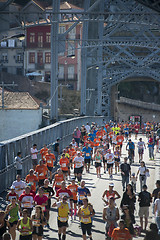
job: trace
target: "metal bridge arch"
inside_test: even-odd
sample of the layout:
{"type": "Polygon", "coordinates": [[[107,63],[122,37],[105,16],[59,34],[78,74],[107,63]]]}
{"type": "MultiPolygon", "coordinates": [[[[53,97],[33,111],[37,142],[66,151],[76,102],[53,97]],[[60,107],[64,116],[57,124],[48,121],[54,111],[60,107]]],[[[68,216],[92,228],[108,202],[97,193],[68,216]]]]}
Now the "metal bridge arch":
{"type": "Polygon", "coordinates": [[[148,68],[144,69],[140,69],[138,68],[136,69],[129,70],[129,71],[124,73],[120,72],[114,75],[110,75],[106,77],[104,76],[103,80],[102,89],[102,112],[104,116],[108,116],[108,118],[111,118],[110,109],[111,111],[111,103],[110,99],[111,95],[111,87],[127,79],[131,78],[142,77],[147,78],[149,77],[158,82],[160,82],[160,77],[159,79],[160,74],[160,70],[158,71],[153,70],[148,68]]]}

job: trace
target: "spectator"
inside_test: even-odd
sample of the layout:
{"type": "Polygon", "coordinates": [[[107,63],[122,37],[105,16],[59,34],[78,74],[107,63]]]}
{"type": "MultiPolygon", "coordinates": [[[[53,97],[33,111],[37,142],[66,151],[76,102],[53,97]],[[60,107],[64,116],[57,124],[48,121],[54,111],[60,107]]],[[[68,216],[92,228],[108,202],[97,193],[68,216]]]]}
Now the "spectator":
{"type": "Polygon", "coordinates": [[[81,132],[77,126],[73,133],[73,137],[75,140],[75,141],[79,147],[79,145],[81,136],[81,132]]]}
{"type": "Polygon", "coordinates": [[[123,208],[124,205],[128,205],[130,210],[130,212],[134,214],[135,206],[136,199],[135,195],[133,191],[133,188],[131,184],[128,184],[127,187],[126,191],[123,193],[123,195],[120,207],[123,208]]]}
{"type": "Polygon", "coordinates": [[[156,221],[158,228],[158,233],[160,236],[160,191],[158,194],[158,197],[155,201],[154,214],[155,212],[156,221]]]}
{"type": "Polygon", "coordinates": [[[22,176],[22,165],[21,152],[18,152],[16,157],[15,158],[16,173],[17,176],[17,174],[21,176],[22,176]]]}
{"type": "Polygon", "coordinates": [[[122,217],[121,215],[121,219],[122,219],[124,220],[125,228],[127,228],[132,236],[133,238],[134,233],[134,229],[133,224],[135,224],[135,219],[134,215],[130,212],[129,206],[125,205],[124,205],[122,209],[123,213],[122,217]]]}
{"type": "Polygon", "coordinates": [[[89,133],[91,128],[90,127],[88,121],[85,127],[87,132],[87,135],[89,133]]]}
{"type": "Polygon", "coordinates": [[[144,236],[144,240],[159,240],[160,238],[159,238],[157,225],[155,223],[151,223],[150,225],[150,229],[151,230],[147,231],[145,238],[144,236]]]}
{"type": "Polygon", "coordinates": [[[112,228],[112,230],[119,225],[117,225],[117,222],[119,218],[119,212],[118,207],[115,206],[115,202],[113,197],[111,195],[109,199],[108,206],[106,207],[104,207],[103,212],[103,219],[105,222],[105,239],[109,239],[107,238],[110,237],[110,236],[109,232],[111,231],[110,228],[112,228]]]}
{"type": "Polygon", "coordinates": [[[124,220],[120,220],[119,223],[119,228],[115,228],[113,231],[111,240],[116,240],[120,239],[125,240],[131,240],[132,238],[130,234],[128,229],[124,227],[126,226],[125,225],[124,220]]]}
{"type": "Polygon", "coordinates": [[[55,158],[54,166],[57,166],[58,161],[58,157],[60,153],[59,146],[60,139],[58,137],[56,141],[53,145],[53,149],[55,158]]]}
{"type": "Polygon", "coordinates": [[[37,144],[33,144],[33,147],[31,149],[31,156],[33,168],[35,170],[36,167],[38,163],[38,158],[37,154],[38,156],[37,144]]]}
{"type": "Polygon", "coordinates": [[[129,174],[131,177],[131,168],[129,164],[127,162],[128,158],[127,160],[127,157],[124,158],[124,164],[123,162],[120,166],[121,171],[122,181],[123,191],[125,191],[125,185],[126,187],[129,182],[129,174]]]}
{"type": "Polygon", "coordinates": [[[2,237],[2,240],[12,240],[11,235],[10,233],[4,233],[2,237]]]}
{"type": "Polygon", "coordinates": [[[140,175],[139,179],[140,181],[140,189],[142,192],[142,186],[145,185],[146,185],[146,180],[147,178],[146,173],[150,171],[146,168],[145,163],[144,161],[141,161],[140,166],[137,173],[136,178],[137,179],[139,173],[140,175]]]}
{"type": "Polygon", "coordinates": [[[145,185],[143,185],[143,192],[142,190],[139,194],[139,198],[138,199],[140,208],[139,209],[139,213],[141,228],[143,231],[143,217],[145,217],[145,226],[144,230],[146,231],[147,225],[148,225],[149,209],[150,203],[152,202],[152,198],[150,193],[147,190],[147,186],[145,185]]]}
{"type": "Polygon", "coordinates": [[[0,240],[2,240],[2,236],[6,231],[7,226],[7,222],[5,218],[5,214],[6,215],[4,211],[0,211],[0,240]]]}

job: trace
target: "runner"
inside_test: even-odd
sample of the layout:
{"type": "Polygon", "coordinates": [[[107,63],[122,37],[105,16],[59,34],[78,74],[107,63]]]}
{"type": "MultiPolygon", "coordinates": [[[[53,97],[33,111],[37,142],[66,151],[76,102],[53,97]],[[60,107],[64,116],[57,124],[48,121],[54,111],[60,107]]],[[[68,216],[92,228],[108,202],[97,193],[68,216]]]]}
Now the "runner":
{"type": "Polygon", "coordinates": [[[83,147],[82,151],[84,154],[84,162],[86,170],[86,172],[89,172],[90,168],[90,164],[92,155],[92,148],[88,146],[88,143],[86,143],[84,149],[83,147]]]}
{"type": "Polygon", "coordinates": [[[74,220],[76,220],[77,208],[77,199],[78,185],[75,184],[75,179],[71,179],[71,184],[66,188],[69,189],[72,193],[73,197],[70,199],[71,211],[71,218],[73,221],[73,208],[74,210],[74,220]]]}
{"type": "Polygon", "coordinates": [[[154,160],[154,140],[150,134],[148,141],[148,146],[149,154],[149,158],[150,160],[154,160]]]}
{"type": "Polygon", "coordinates": [[[114,154],[110,152],[112,151],[109,149],[107,151],[107,155],[106,153],[105,158],[107,161],[107,167],[110,179],[113,179],[113,174],[112,176],[113,172],[114,158],[114,154]]]}
{"type": "Polygon", "coordinates": [[[60,153],[59,146],[60,139],[58,137],[56,141],[53,145],[53,149],[55,157],[55,161],[54,166],[57,166],[58,161],[58,157],[60,153]]]}
{"type": "Polygon", "coordinates": [[[128,157],[130,161],[130,166],[134,161],[134,154],[135,146],[134,142],[130,141],[132,140],[130,138],[126,146],[126,150],[128,150],[128,157]]]}
{"type": "Polygon", "coordinates": [[[72,192],[68,189],[66,187],[65,181],[62,181],[61,186],[61,187],[56,193],[56,197],[58,201],[62,199],[63,196],[65,196],[69,199],[73,198],[73,196],[72,192]]]}
{"type": "Polygon", "coordinates": [[[123,162],[120,166],[122,179],[122,183],[123,191],[125,191],[125,187],[126,189],[128,182],[129,184],[129,175],[131,178],[131,168],[130,166],[127,162],[128,158],[127,160],[127,157],[124,158],[124,164],[123,162]]]}
{"type": "Polygon", "coordinates": [[[58,168],[57,173],[54,178],[53,187],[54,188],[55,186],[55,191],[57,192],[61,187],[62,180],[63,182],[64,180],[64,176],[61,169],[59,169],[58,168]]]}
{"type": "Polygon", "coordinates": [[[83,199],[88,197],[91,196],[90,190],[86,187],[85,186],[85,181],[81,181],[80,186],[78,188],[78,204],[79,208],[83,203],[82,201],[83,199]]]}
{"type": "Polygon", "coordinates": [[[125,125],[124,129],[123,129],[126,141],[127,143],[128,139],[129,133],[129,127],[128,129],[127,125],[125,125]]]}
{"type": "Polygon", "coordinates": [[[36,172],[38,173],[38,179],[39,179],[38,183],[39,187],[42,186],[43,186],[44,182],[44,181],[47,177],[47,173],[48,169],[46,165],[44,165],[43,160],[40,160],[38,165],[36,166],[35,171],[36,172]]]}
{"type": "Polygon", "coordinates": [[[17,229],[20,233],[20,238],[18,239],[23,240],[32,240],[32,222],[30,218],[28,216],[28,212],[25,208],[22,212],[22,218],[18,221],[17,228],[17,229]]]}
{"type": "Polygon", "coordinates": [[[36,196],[34,198],[34,204],[36,205],[40,205],[42,209],[43,212],[46,212],[46,207],[48,204],[48,197],[44,194],[44,190],[43,187],[40,187],[38,190],[38,194],[36,194],[36,196]]]}
{"type": "Polygon", "coordinates": [[[75,180],[77,177],[78,183],[79,184],[82,178],[82,174],[84,165],[84,159],[81,155],[81,151],[80,153],[78,150],[77,155],[73,160],[74,168],[74,170],[75,180]]]}
{"type": "Polygon", "coordinates": [[[102,151],[103,159],[103,163],[104,173],[106,173],[107,165],[107,160],[105,158],[106,153],[107,155],[108,146],[106,146],[108,145],[104,146],[102,151]]]}
{"type": "Polygon", "coordinates": [[[138,143],[137,143],[139,158],[139,162],[141,162],[143,158],[144,150],[144,146],[146,149],[144,141],[142,141],[142,138],[140,138],[138,143]]]}
{"type": "Polygon", "coordinates": [[[29,173],[26,177],[26,183],[29,183],[31,186],[31,190],[35,192],[36,192],[36,182],[38,182],[38,178],[37,177],[34,173],[34,170],[32,169],[30,169],[29,173]]]}
{"type": "Polygon", "coordinates": [[[134,127],[135,131],[135,138],[137,141],[137,137],[139,130],[140,127],[138,123],[136,123],[134,127]]]}
{"type": "Polygon", "coordinates": [[[46,220],[43,213],[42,208],[42,207],[38,205],[36,206],[35,207],[35,213],[32,217],[32,223],[33,227],[32,238],[34,240],[42,240],[43,234],[43,228],[46,223],[46,220]]]}
{"type": "Polygon", "coordinates": [[[19,217],[18,214],[20,207],[19,209],[19,205],[16,201],[16,198],[12,198],[11,201],[11,203],[6,207],[5,214],[8,215],[9,215],[9,221],[8,219],[9,229],[9,233],[11,234],[12,238],[12,240],[15,240],[16,238],[16,228],[18,221],[19,217]]]}
{"type": "Polygon", "coordinates": [[[66,229],[68,226],[68,218],[70,207],[68,202],[67,201],[67,196],[64,196],[63,194],[62,200],[56,203],[56,202],[51,206],[53,207],[57,207],[58,209],[58,239],[61,240],[65,240],[66,238],[66,229]],[[62,239],[61,237],[62,234],[62,239]]]}
{"type": "Polygon", "coordinates": [[[18,195],[15,191],[15,186],[11,186],[10,189],[11,191],[7,194],[6,198],[7,202],[8,200],[10,203],[12,198],[16,198],[17,203],[18,201],[19,196],[18,195]]]}
{"type": "Polygon", "coordinates": [[[69,161],[67,157],[65,157],[65,153],[62,153],[62,156],[59,163],[64,176],[65,181],[66,180],[68,175],[68,173],[69,161]]]}
{"type": "Polygon", "coordinates": [[[45,157],[48,152],[48,149],[46,144],[44,144],[44,147],[40,150],[41,158],[42,159],[44,164],[46,163],[46,157],[45,157]]]}
{"type": "Polygon", "coordinates": [[[83,240],[86,240],[86,233],[87,233],[90,239],[91,240],[92,240],[92,235],[91,231],[92,225],[92,219],[91,219],[95,214],[95,212],[92,205],[89,202],[88,204],[88,200],[89,199],[85,198],[82,200],[83,204],[80,208],[79,208],[77,213],[78,217],[80,217],[81,221],[80,219],[81,224],[82,234],[83,240]]]}
{"type": "Polygon", "coordinates": [[[114,183],[110,182],[112,183],[109,183],[109,190],[105,190],[102,196],[102,199],[105,203],[107,206],[109,204],[109,200],[111,196],[115,199],[114,200],[121,198],[120,197],[119,193],[117,191],[113,190],[114,186],[114,183]],[[106,200],[105,198],[106,196],[106,200]]]}
{"type": "Polygon", "coordinates": [[[20,177],[22,176],[18,175],[17,174],[16,179],[12,184],[12,186],[16,187],[15,188],[15,191],[18,196],[19,198],[20,196],[23,192],[26,186],[26,183],[20,179],[22,178],[20,177]]]}
{"type": "Polygon", "coordinates": [[[95,166],[97,175],[97,179],[98,177],[101,178],[101,170],[103,157],[102,156],[99,149],[97,149],[95,155],[94,154],[95,166]]]}
{"type": "Polygon", "coordinates": [[[119,145],[118,144],[115,148],[114,154],[115,166],[115,174],[117,174],[117,168],[119,173],[120,156],[121,156],[120,149],[119,145]]]}
{"type": "Polygon", "coordinates": [[[120,157],[121,155],[122,147],[124,139],[123,135],[121,133],[117,133],[116,142],[117,140],[117,145],[119,146],[120,150],[120,157]]]}
{"type": "Polygon", "coordinates": [[[42,187],[44,191],[44,195],[46,195],[48,199],[48,204],[46,206],[46,210],[45,215],[47,223],[47,225],[45,225],[49,228],[50,227],[49,224],[50,213],[51,201],[52,196],[54,196],[54,192],[53,188],[49,186],[49,181],[50,180],[46,179],[44,181],[44,186],[42,186],[42,187]]]}
{"type": "Polygon", "coordinates": [[[51,154],[51,150],[49,149],[48,148],[48,153],[46,153],[45,157],[47,166],[49,173],[50,179],[49,177],[50,181],[50,185],[52,182],[52,173],[53,167],[55,160],[55,156],[52,152],[51,154]]]}
{"type": "Polygon", "coordinates": [[[26,186],[25,191],[20,195],[19,199],[19,203],[22,210],[22,212],[25,208],[27,211],[28,217],[30,217],[33,209],[34,195],[31,193],[30,192],[31,188],[28,186],[26,186]]]}

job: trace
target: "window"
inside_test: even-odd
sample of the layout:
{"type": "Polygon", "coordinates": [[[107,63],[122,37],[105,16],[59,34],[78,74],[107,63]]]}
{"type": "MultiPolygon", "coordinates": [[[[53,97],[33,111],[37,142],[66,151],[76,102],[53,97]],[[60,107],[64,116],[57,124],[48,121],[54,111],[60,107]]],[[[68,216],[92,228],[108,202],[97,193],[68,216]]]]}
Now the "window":
{"type": "Polygon", "coordinates": [[[50,82],[50,75],[51,75],[50,71],[46,71],[45,74],[45,80],[46,82],[50,82]]]}
{"type": "Polygon", "coordinates": [[[22,68],[17,68],[16,71],[17,76],[18,75],[22,75],[23,71],[22,73],[22,68]]]}
{"type": "Polygon", "coordinates": [[[40,51],[37,55],[37,63],[41,65],[42,63],[43,65],[43,53],[41,52],[40,51]]]}
{"type": "Polygon", "coordinates": [[[51,53],[50,52],[46,52],[45,55],[45,63],[49,63],[50,65],[51,61],[51,53]]]}
{"type": "Polygon", "coordinates": [[[75,49],[74,42],[68,42],[68,56],[74,55],[75,53],[75,49]]]}
{"type": "Polygon", "coordinates": [[[17,53],[16,60],[16,62],[22,62],[23,60],[23,55],[21,53],[17,53]]]}
{"type": "Polygon", "coordinates": [[[64,65],[60,65],[59,68],[59,79],[64,79],[64,65]]]}
{"type": "Polygon", "coordinates": [[[69,33],[69,38],[71,39],[75,39],[76,33],[76,28],[74,27],[69,33]]]}
{"type": "Polygon", "coordinates": [[[29,42],[31,43],[35,43],[35,33],[30,33],[29,42]]]}
{"type": "Polygon", "coordinates": [[[29,63],[35,63],[35,53],[34,52],[30,52],[29,55],[29,63]]]}
{"type": "Polygon", "coordinates": [[[65,26],[59,26],[59,34],[63,34],[65,31],[65,26]]]}
{"type": "Polygon", "coordinates": [[[10,48],[15,47],[15,39],[9,39],[8,42],[8,47],[12,47],[10,48]]]}
{"type": "Polygon", "coordinates": [[[38,47],[43,47],[43,34],[42,33],[38,33],[38,47]]]}
{"type": "Polygon", "coordinates": [[[68,79],[74,79],[74,65],[70,65],[72,66],[68,66],[68,79]]]}
{"type": "Polygon", "coordinates": [[[4,62],[8,62],[8,54],[6,53],[2,53],[2,61],[4,62]]]}
{"type": "Polygon", "coordinates": [[[47,32],[46,35],[46,42],[49,43],[51,42],[51,36],[50,32],[47,32]]]}

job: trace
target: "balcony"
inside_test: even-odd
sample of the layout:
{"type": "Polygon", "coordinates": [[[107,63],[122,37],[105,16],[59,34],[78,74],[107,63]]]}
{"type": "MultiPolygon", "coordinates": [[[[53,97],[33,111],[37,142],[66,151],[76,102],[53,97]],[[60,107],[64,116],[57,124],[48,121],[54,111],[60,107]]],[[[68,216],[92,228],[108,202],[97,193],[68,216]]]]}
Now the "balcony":
{"type": "Polygon", "coordinates": [[[43,70],[44,68],[44,64],[42,63],[43,64],[39,63],[36,63],[35,65],[35,69],[38,70],[43,70]]]}

